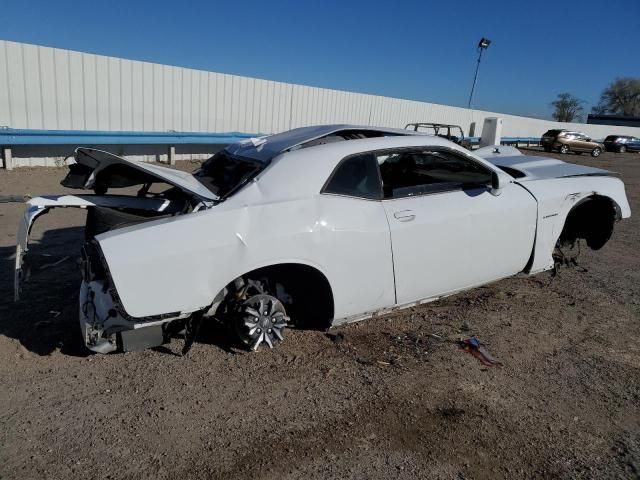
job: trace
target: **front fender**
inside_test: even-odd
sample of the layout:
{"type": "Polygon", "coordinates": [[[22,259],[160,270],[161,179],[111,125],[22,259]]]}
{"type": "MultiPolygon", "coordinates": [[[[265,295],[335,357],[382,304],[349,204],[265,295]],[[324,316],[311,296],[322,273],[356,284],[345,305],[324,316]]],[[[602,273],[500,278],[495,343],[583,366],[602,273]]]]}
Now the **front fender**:
{"type": "Polygon", "coordinates": [[[553,268],[554,263],[552,254],[570,211],[578,204],[590,196],[597,195],[611,199],[617,206],[621,219],[630,217],[631,213],[624,187],[624,183],[618,178],[613,176],[578,176],[570,177],[523,182],[523,185],[538,199],[538,214],[536,238],[533,261],[528,273],[535,273],[553,268]]]}

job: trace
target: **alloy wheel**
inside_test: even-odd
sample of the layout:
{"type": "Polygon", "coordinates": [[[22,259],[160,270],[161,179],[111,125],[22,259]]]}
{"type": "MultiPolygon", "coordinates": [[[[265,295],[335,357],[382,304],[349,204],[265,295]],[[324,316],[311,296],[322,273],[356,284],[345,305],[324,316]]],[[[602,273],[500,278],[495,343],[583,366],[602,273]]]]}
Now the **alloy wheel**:
{"type": "Polygon", "coordinates": [[[240,310],[236,320],[236,330],[241,341],[252,350],[257,350],[261,344],[266,343],[271,349],[277,343],[283,340],[283,330],[287,325],[289,318],[286,314],[283,304],[276,298],[270,295],[260,294],[249,298],[240,306],[240,310]]]}

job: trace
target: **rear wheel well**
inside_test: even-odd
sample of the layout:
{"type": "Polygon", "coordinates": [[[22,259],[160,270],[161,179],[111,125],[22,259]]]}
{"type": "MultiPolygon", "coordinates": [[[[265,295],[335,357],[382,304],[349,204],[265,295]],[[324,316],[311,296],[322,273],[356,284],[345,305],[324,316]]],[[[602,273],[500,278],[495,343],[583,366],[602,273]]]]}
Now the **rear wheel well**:
{"type": "Polygon", "coordinates": [[[293,263],[283,263],[259,268],[244,274],[228,284],[226,288],[226,300],[233,299],[235,293],[249,280],[261,282],[265,289],[282,302],[293,324],[302,328],[328,328],[331,324],[334,314],[334,301],[331,287],[325,275],[317,269],[308,265],[293,263]]]}
{"type": "Polygon", "coordinates": [[[616,202],[609,197],[598,195],[593,195],[584,199],[572,208],[566,217],[563,229],[558,240],[558,246],[573,246],[578,239],[584,239],[589,247],[594,250],[598,250],[604,246],[612,235],[615,223],[620,217],[620,209],[616,202]]]}

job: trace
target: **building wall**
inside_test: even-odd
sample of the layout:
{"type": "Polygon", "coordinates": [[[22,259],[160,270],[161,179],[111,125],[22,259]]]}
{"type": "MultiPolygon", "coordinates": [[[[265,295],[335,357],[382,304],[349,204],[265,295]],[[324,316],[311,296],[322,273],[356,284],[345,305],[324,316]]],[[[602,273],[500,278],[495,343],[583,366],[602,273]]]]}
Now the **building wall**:
{"type": "Polygon", "coordinates": [[[12,128],[131,131],[168,131],[273,133],[301,126],[326,123],[349,123],[403,128],[406,123],[421,121],[459,124],[468,133],[471,122],[476,122],[476,136],[480,134],[484,118],[490,116],[503,117],[503,136],[536,137],[551,127],[583,130],[596,139],[614,133],[640,136],[640,128],[579,124],[565,124],[529,118],[422,102],[305,86],[104,56],[0,40],[0,125],[12,128]]]}
{"type": "Polygon", "coordinates": [[[598,114],[589,114],[587,118],[587,124],[609,125],[613,125],[635,127],[640,127],[640,117],[635,117],[619,115],[605,114],[600,115],[598,114]]]}

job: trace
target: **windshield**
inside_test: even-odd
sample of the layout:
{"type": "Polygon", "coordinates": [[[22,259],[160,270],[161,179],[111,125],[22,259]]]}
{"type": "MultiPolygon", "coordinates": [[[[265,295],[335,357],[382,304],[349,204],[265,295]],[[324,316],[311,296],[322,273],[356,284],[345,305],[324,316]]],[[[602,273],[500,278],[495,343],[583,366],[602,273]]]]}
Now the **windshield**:
{"type": "Polygon", "coordinates": [[[193,174],[196,179],[217,196],[223,199],[227,197],[240,188],[264,168],[267,165],[247,158],[232,155],[225,150],[219,152],[203,163],[202,167],[193,174]]]}

